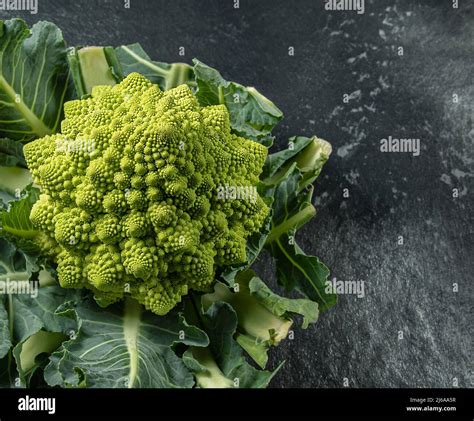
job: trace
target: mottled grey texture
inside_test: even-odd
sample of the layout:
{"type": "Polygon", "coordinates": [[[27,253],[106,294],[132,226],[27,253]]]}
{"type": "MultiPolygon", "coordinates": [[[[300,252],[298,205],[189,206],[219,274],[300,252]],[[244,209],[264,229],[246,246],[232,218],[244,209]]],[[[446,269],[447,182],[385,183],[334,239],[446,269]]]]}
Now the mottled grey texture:
{"type": "MultiPolygon", "coordinates": [[[[233,1],[148,1],[131,0],[131,10],[123,9],[123,1],[39,1],[39,15],[19,14],[31,23],[41,19],[58,23],[70,44],[117,44],[139,42],[153,58],[164,61],[188,61],[195,57],[220,70],[226,78],[253,85],[279,105],[287,117],[276,131],[279,148],[284,147],[287,137],[295,134],[308,135],[315,133],[333,143],[334,152],[321,177],[316,190],[319,215],[298,234],[302,248],[321,257],[339,280],[365,281],[366,297],[341,296],[338,305],[320,317],[319,322],[305,331],[298,330],[294,341],[287,341],[272,353],[272,363],[284,358],[287,362],[273,383],[273,387],[342,387],[345,377],[351,387],[451,387],[456,377],[460,386],[472,387],[473,263],[473,101],[472,68],[474,23],[472,7],[460,0],[458,9],[451,9],[451,1],[366,1],[364,14],[324,11],[323,1],[240,1],[240,9],[233,9],[233,1]],[[421,156],[380,152],[380,139],[390,136],[421,139],[421,156]],[[185,46],[186,57],[178,56],[179,46],[185,46]],[[343,94],[352,94],[349,104],[342,101],[343,94]],[[344,199],[341,192],[348,187],[350,198],[344,199]],[[455,187],[461,192],[458,198],[452,198],[455,187]],[[289,47],[294,46],[295,56],[288,56],[289,47]],[[459,95],[459,103],[452,103],[453,94],[459,95]],[[404,245],[397,245],[399,235],[404,237],[404,245]],[[453,292],[453,283],[459,284],[459,293],[453,292]],[[405,55],[397,55],[401,45],[405,55]]],[[[259,262],[259,274],[272,279],[271,262],[264,259],[259,262]]],[[[0,12],[2,19],[13,15],[0,12]]]]}

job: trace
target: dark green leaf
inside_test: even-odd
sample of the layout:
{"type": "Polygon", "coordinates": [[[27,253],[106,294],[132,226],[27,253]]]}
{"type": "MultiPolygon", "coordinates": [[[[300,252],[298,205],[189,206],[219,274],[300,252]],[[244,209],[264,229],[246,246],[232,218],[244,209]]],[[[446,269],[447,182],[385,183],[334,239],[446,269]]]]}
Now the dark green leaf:
{"type": "Polygon", "coordinates": [[[261,94],[253,87],[246,87],[234,82],[228,82],[222,77],[218,71],[208,66],[196,59],[193,59],[195,77],[198,89],[196,94],[202,106],[223,104],[227,107],[230,117],[232,130],[239,135],[257,141],[269,147],[274,139],[270,136],[272,130],[278,122],[282,119],[283,115],[281,111],[268,99],[261,94]]]}
{"type": "Polygon", "coordinates": [[[278,185],[285,177],[292,165],[296,165],[302,176],[297,189],[300,191],[311,183],[318,177],[332,150],[331,145],[326,141],[315,136],[309,138],[301,136],[290,137],[287,149],[268,155],[261,178],[264,184],[271,186],[278,185]]]}
{"type": "Polygon", "coordinates": [[[311,184],[319,174],[331,151],[331,147],[326,141],[316,138],[294,137],[290,139],[293,147],[270,156],[265,169],[266,177],[263,182],[267,187],[266,194],[273,197],[272,213],[272,226],[267,238],[266,246],[277,263],[277,281],[289,291],[296,289],[310,299],[317,302],[321,312],[326,310],[336,303],[336,295],[326,293],[326,281],[329,274],[328,268],[316,257],[306,255],[298,246],[295,239],[296,231],[312,218],[317,213],[312,203],[313,188],[311,184]]]}
{"type": "Polygon", "coordinates": [[[0,359],[6,356],[10,349],[12,345],[11,340],[11,336],[9,319],[8,314],[8,297],[2,293],[0,296],[0,359]]]}
{"type": "Polygon", "coordinates": [[[264,181],[268,177],[272,176],[284,165],[291,161],[294,156],[295,156],[311,142],[313,138],[297,137],[294,142],[295,137],[290,139],[287,148],[275,153],[267,155],[267,157],[261,177],[264,181]]]}
{"type": "Polygon", "coordinates": [[[25,22],[19,18],[6,21],[0,21],[0,137],[7,137],[13,139],[29,140],[56,132],[60,123],[63,104],[70,94],[70,84],[68,78],[68,69],[66,57],[66,47],[60,30],[53,23],[42,21],[35,24],[30,31],[25,22]]]}
{"type": "Polygon", "coordinates": [[[9,202],[7,208],[0,211],[0,236],[12,236],[17,239],[32,239],[37,235],[37,231],[32,224],[29,217],[32,207],[39,197],[39,189],[30,186],[20,194],[20,199],[9,202]]]}
{"type": "Polygon", "coordinates": [[[7,200],[1,200],[5,202],[12,200],[16,200],[21,197],[21,193],[32,181],[31,175],[29,171],[23,168],[18,167],[14,166],[0,166],[0,192],[6,193],[7,200]]]}
{"type": "Polygon", "coordinates": [[[39,269],[36,263],[36,259],[26,254],[22,251],[18,249],[10,242],[3,238],[0,238],[0,281],[13,280],[29,280],[33,272],[37,272],[39,269]]]}
{"type": "Polygon", "coordinates": [[[236,275],[234,286],[232,290],[220,283],[216,284],[213,293],[205,294],[202,299],[204,309],[208,309],[213,303],[221,301],[229,303],[237,315],[238,321],[238,332],[236,340],[263,369],[268,359],[267,352],[271,345],[277,345],[287,336],[292,324],[292,315],[303,315],[303,329],[318,319],[318,304],[308,299],[300,298],[288,298],[277,295],[251,270],[247,270],[236,275]]]}
{"type": "Polygon", "coordinates": [[[125,307],[117,305],[103,309],[97,306],[90,298],[78,303],[64,306],[60,313],[67,317],[74,317],[78,326],[76,336],[63,344],[59,350],[51,355],[49,364],[45,370],[45,378],[50,386],[77,387],[83,386],[101,388],[110,387],[121,388],[128,387],[149,388],[192,387],[194,383],[191,374],[173,351],[172,345],[179,342],[187,345],[206,346],[208,342],[206,335],[196,327],[188,325],[181,314],[175,312],[159,317],[150,312],[142,312],[141,306],[133,300],[127,301],[125,307]]]}
{"type": "MultiPolygon", "coordinates": [[[[209,337],[210,343],[208,348],[193,347],[184,355],[183,360],[190,369],[194,372],[197,379],[198,386],[205,388],[237,387],[244,388],[265,388],[281,366],[272,372],[259,370],[249,365],[245,360],[242,349],[234,338],[237,327],[237,315],[231,306],[227,303],[219,301],[211,305],[205,313],[201,313],[199,318],[202,327],[209,337]]],[[[202,312],[202,308],[196,307],[196,311],[202,312]]]]}
{"type": "Polygon", "coordinates": [[[31,377],[42,362],[37,360],[40,355],[45,353],[49,354],[56,349],[67,336],[76,326],[75,322],[70,319],[58,317],[55,312],[63,303],[78,298],[80,293],[75,290],[66,290],[54,285],[37,289],[37,296],[22,294],[12,295],[11,301],[13,317],[13,334],[15,345],[13,352],[21,383],[27,386],[31,377]]]}
{"type": "Polygon", "coordinates": [[[268,246],[277,264],[277,276],[278,282],[288,290],[296,289],[312,300],[318,303],[320,312],[327,310],[337,302],[337,295],[326,292],[327,288],[326,282],[329,275],[329,270],[317,257],[306,255],[298,246],[294,240],[293,234],[284,234],[269,244],[268,246]]]}
{"type": "Polygon", "coordinates": [[[70,330],[75,328],[76,324],[73,320],[63,317],[59,317],[55,313],[58,308],[66,302],[78,300],[80,297],[80,291],[72,289],[64,289],[55,285],[37,289],[37,296],[33,296],[25,294],[13,295],[13,302],[15,314],[14,327],[14,336],[15,342],[23,342],[32,335],[42,329],[47,331],[68,334],[70,330]]]}
{"type": "Polygon", "coordinates": [[[0,359],[0,389],[3,388],[9,388],[14,387],[12,380],[13,380],[12,377],[17,373],[12,374],[11,356],[5,356],[4,358],[0,359]]]}
{"type": "Polygon", "coordinates": [[[303,316],[302,328],[307,328],[310,323],[315,323],[318,318],[318,304],[308,299],[290,298],[283,297],[276,294],[259,278],[255,276],[249,282],[250,293],[256,298],[256,300],[260,303],[276,316],[283,317],[287,317],[291,315],[296,314],[303,316]]]}
{"type": "Polygon", "coordinates": [[[237,342],[257,364],[263,369],[266,367],[268,360],[268,353],[270,346],[266,341],[259,341],[249,335],[237,332],[235,338],[237,342]]]}
{"type": "Polygon", "coordinates": [[[115,48],[116,55],[123,71],[124,77],[133,72],[137,72],[143,75],[154,83],[159,85],[162,90],[168,90],[182,84],[194,85],[193,76],[193,71],[192,67],[184,63],[173,63],[171,64],[153,61],[150,58],[143,49],[140,44],[136,43],[115,48]]]}
{"type": "Polygon", "coordinates": [[[298,229],[315,216],[316,211],[311,202],[313,191],[312,187],[305,191],[299,193],[298,186],[302,179],[301,173],[297,168],[294,162],[287,172],[281,179],[278,185],[266,193],[273,195],[271,228],[267,238],[268,244],[291,230],[298,229]]]}
{"type": "Polygon", "coordinates": [[[50,352],[56,348],[65,337],[68,329],[75,326],[73,321],[58,317],[54,313],[59,306],[76,295],[76,291],[63,289],[56,286],[38,288],[38,282],[32,282],[33,277],[39,270],[36,260],[18,249],[4,238],[0,238],[0,358],[4,356],[10,351],[8,372],[15,370],[15,376],[18,376],[19,385],[28,385],[28,381],[39,365],[35,358],[40,354],[50,352]],[[12,355],[15,359],[17,372],[12,365],[12,355]],[[59,334],[51,335],[52,331],[59,334]]]}
{"type": "Polygon", "coordinates": [[[0,138],[0,165],[2,166],[11,167],[18,166],[26,168],[26,162],[23,153],[23,145],[20,141],[14,140],[7,138],[0,138]]]}
{"type": "Polygon", "coordinates": [[[16,366],[18,373],[18,377],[21,385],[30,386],[31,379],[37,370],[44,367],[47,361],[46,356],[58,348],[65,339],[69,338],[65,334],[58,332],[50,332],[42,330],[39,330],[23,342],[17,344],[13,350],[13,356],[16,362],[16,366]]]}

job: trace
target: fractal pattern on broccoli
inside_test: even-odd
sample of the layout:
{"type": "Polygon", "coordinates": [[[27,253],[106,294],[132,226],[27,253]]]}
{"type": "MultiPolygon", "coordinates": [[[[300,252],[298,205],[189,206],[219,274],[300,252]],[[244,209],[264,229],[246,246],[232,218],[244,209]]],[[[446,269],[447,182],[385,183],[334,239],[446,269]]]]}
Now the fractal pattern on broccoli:
{"type": "Polygon", "coordinates": [[[132,72],[117,86],[95,86],[90,97],[65,103],[61,132],[35,140],[24,147],[25,158],[42,195],[31,211],[30,219],[41,234],[41,243],[56,262],[59,281],[64,288],[88,288],[93,291],[98,302],[107,305],[130,295],[156,314],[163,315],[170,311],[189,290],[210,291],[217,268],[246,261],[246,241],[251,234],[260,230],[269,212],[268,207],[259,195],[252,201],[218,199],[216,188],[223,185],[256,187],[268,150],[258,143],[231,133],[228,111],[224,105],[200,106],[193,92],[185,84],[164,92],[142,75],[132,72]]]}

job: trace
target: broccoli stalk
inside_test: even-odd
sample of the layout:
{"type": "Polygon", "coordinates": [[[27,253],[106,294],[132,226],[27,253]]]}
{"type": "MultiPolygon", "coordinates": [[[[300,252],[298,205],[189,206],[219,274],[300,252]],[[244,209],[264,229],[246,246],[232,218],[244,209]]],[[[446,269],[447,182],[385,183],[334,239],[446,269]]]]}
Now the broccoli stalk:
{"type": "Polygon", "coordinates": [[[298,192],[302,191],[306,187],[312,183],[318,176],[332,151],[332,147],[330,143],[313,135],[313,138],[295,137],[290,138],[294,148],[285,151],[281,151],[272,155],[273,160],[278,160],[277,156],[286,154],[290,151],[294,150],[299,151],[295,155],[287,159],[285,164],[280,167],[270,176],[262,180],[265,185],[270,186],[277,186],[282,180],[286,178],[289,170],[295,163],[303,178],[299,181],[298,192]],[[302,150],[297,149],[297,145],[305,142],[309,141],[302,150]]]}
{"type": "Polygon", "coordinates": [[[139,44],[133,44],[129,45],[125,45],[115,48],[115,55],[123,66],[127,70],[124,75],[134,71],[141,73],[149,77],[152,82],[158,84],[160,88],[166,91],[186,83],[189,87],[195,87],[194,75],[193,68],[188,64],[179,62],[170,64],[161,62],[153,61],[149,57],[139,44]]]}
{"type": "Polygon", "coordinates": [[[120,65],[116,57],[113,47],[102,47],[92,46],[83,48],[73,48],[69,49],[68,58],[76,89],[79,97],[86,95],[91,94],[93,86],[104,85],[114,85],[118,82],[122,72],[120,65]]]}
{"type": "Polygon", "coordinates": [[[246,271],[238,275],[236,279],[236,286],[233,293],[228,287],[220,283],[216,284],[213,293],[203,295],[202,302],[205,309],[209,308],[215,301],[224,301],[230,304],[238,315],[238,326],[243,333],[252,337],[258,342],[264,342],[270,345],[278,345],[282,340],[286,338],[293,322],[287,318],[278,316],[274,314],[257,300],[251,292],[249,288],[249,283],[254,275],[252,271],[246,271]]]}
{"type": "Polygon", "coordinates": [[[189,347],[193,358],[200,364],[200,370],[195,372],[196,384],[201,388],[230,388],[234,387],[232,380],[226,378],[218,366],[209,348],[195,347],[189,347]]]}
{"type": "Polygon", "coordinates": [[[299,186],[300,190],[312,183],[319,175],[324,164],[327,160],[332,151],[332,147],[330,143],[314,136],[312,141],[305,147],[301,153],[297,155],[295,161],[303,176],[299,186]]]}
{"type": "Polygon", "coordinates": [[[185,63],[174,63],[170,64],[151,61],[137,44],[129,46],[122,46],[118,48],[93,46],[81,48],[69,48],[68,58],[76,90],[80,98],[86,95],[91,95],[93,86],[113,85],[117,84],[131,72],[136,71],[148,72],[153,82],[158,84],[165,91],[184,84],[195,86],[192,67],[185,63]]]}
{"type": "Polygon", "coordinates": [[[188,64],[184,63],[171,63],[167,69],[162,69],[157,67],[156,71],[157,75],[161,76],[164,81],[164,89],[165,91],[184,84],[188,84],[189,86],[193,86],[193,84],[190,80],[190,77],[192,77],[192,68],[188,64]]]}

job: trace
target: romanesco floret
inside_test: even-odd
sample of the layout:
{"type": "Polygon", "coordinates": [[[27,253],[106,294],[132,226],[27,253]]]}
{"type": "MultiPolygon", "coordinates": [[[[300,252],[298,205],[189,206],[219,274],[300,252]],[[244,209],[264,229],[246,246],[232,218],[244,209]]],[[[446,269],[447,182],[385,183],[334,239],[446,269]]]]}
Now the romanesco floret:
{"type": "Polygon", "coordinates": [[[98,301],[105,305],[121,299],[128,294],[157,314],[167,314],[190,289],[208,291],[213,282],[216,268],[246,261],[246,239],[261,228],[269,209],[255,189],[267,152],[264,146],[231,133],[228,111],[224,105],[201,107],[192,91],[185,85],[163,92],[139,73],[132,73],[116,86],[96,86],[90,98],[67,102],[64,107],[65,118],[61,125],[62,133],[42,138],[26,145],[23,150],[36,183],[41,186],[42,195],[31,211],[31,221],[42,233],[42,242],[57,259],[59,283],[66,288],[87,287],[93,291],[98,301]],[[223,186],[254,190],[255,194],[244,199],[220,198],[216,191],[223,186]]]}

